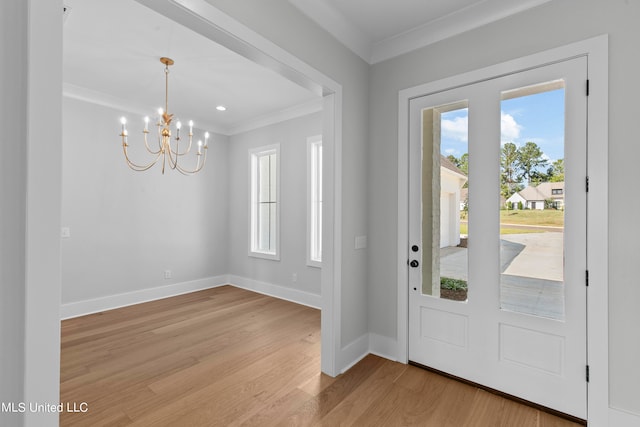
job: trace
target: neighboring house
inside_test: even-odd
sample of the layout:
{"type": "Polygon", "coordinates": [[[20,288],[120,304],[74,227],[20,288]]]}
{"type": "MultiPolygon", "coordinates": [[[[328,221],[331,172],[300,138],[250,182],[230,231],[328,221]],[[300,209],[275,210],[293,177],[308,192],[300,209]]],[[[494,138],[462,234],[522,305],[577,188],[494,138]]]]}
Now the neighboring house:
{"type": "Polygon", "coordinates": [[[464,206],[464,200],[461,196],[462,187],[467,180],[467,175],[448,159],[441,155],[441,183],[440,206],[440,247],[457,246],[460,242],[460,206],[464,206]]]}
{"type": "Polygon", "coordinates": [[[564,209],[564,182],[545,182],[535,186],[528,186],[521,191],[515,193],[507,199],[506,203],[512,202],[515,210],[518,208],[518,204],[520,201],[525,209],[536,209],[541,210],[545,209],[545,201],[551,201],[551,207],[554,209],[564,209]]]}

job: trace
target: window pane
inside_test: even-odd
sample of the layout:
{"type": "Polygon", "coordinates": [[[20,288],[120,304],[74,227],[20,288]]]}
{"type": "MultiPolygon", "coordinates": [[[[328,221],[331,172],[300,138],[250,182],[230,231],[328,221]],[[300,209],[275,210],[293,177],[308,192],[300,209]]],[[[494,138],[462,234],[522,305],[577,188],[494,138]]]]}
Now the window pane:
{"type": "Polygon", "coordinates": [[[322,261],[322,201],[318,201],[316,210],[317,214],[317,219],[316,223],[317,223],[315,242],[315,256],[314,260],[318,261],[322,261]]]}
{"type": "Polygon", "coordinates": [[[268,155],[262,155],[258,157],[259,167],[258,175],[259,177],[259,184],[258,182],[259,190],[259,197],[258,201],[263,202],[271,201],[269,200],[270,193],[270,163],[268,155]]]}
{"type": "Polygon", "coordinates": [[[564,81],[554,81],[539,85],[509,91],[502,94],[501,189],[502,208],[500,212],[500,227],[501,309],[556,319],[564,319],[564,285],[563,281],[564,239],[564,81]]]}
{"type": "Polygon", "coordinates": [[[323,151],[322,148],[322,143],[320,142],[317,147],[317,178],[318,176],[317,183],[317,200],[322,201],[322,171],[323,159],[322,155],[323,151]]]}
{"type": "Polygon", "coordinates": [[[275,255],[277,260],[278,215],[277,186],[277,162],[278,148],[269,148],[265,147],[265,151],[256,151],[251,154],[251,172],[252,176],[251,183],[251,234],[250,251],[271,256],[275,255]]]}
{"type": "Polygon", "coordinates": [[[465,301],[467,297],[468,264],[467,251],[468,229],[467,225],[468,199],[468,116],[467,100],[429,109],[423,110],[423,156],[422,161],[423,185],[423,210],[422,214],[423,246],[422,264],[423,268],[423,294],[461,301],[465,301]],[[429,265],[432,271],[429,275],[429,265]],[[430,199],[431,206],[427,205],[430,199]]]}
{"type": "Polygon", "coordinates": [[[270,251],[270,227],[271,223],[270,218],[270,203],[260,203],[258,206],[258,241],[257,250],[262,251],[270,251]]]}
{"type": "Polygon", "coordinates": [[[268,250],[271,252],[275,252],[276,248],[276,235],[277,237],[276,231],[277,209],[277,205],[274,201],[268,204],[269,212],[269,229],[268,250]]]}
{"type": "Polygon", "coordinates": [[[309,248],[308,261],[321,262],[322,258],[321,254],[322,246],[322,233],[321,229],[322,223],[322,204],[321,200],[322,194],[322,141],[316,138],[308,138],[308,148],[309,152],[308,165],[309,204],[308,208],[309,234],[309,248]]]}
{"type": "Polygon", "coordinates": [[[275,153],[268,155],[269,163],[269,199],[267,199],[271,202],[275,202],[277,199],[277,188],[276,184],[277,180],[277,172],[276,163],[277,161],[275,153]]]}

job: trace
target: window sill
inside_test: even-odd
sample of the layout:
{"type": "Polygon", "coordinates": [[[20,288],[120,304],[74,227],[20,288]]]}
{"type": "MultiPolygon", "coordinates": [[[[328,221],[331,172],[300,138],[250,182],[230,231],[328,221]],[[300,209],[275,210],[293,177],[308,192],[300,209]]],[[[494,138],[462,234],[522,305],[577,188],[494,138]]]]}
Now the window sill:
{"type": "Polygon", "coordinates": [[[322,263],[321,261],[317,261],[307,260],[306,265],[309,267],[318,268],[322,268],[322,263]]]}
{"type": "Polygon", "coordinates": [[[276,261],[280,261],[280,259],[279,254],[268,253],[262,252],[256,252],[250,251],[252,252],[249,252],[248,256],[254,258],[258,258],[276,261]]]}

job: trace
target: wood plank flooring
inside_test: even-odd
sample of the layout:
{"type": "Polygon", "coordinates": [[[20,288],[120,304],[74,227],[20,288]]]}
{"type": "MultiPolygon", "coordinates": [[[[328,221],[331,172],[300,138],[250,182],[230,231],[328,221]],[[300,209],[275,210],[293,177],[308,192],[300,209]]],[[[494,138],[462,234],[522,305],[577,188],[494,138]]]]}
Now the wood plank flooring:
{"type": "Polygon", "coordinates": [[[61,426],[396,426],[448,426],[561,427],[578,426],[573,423],[428,371],[369,355],[346,373],[334,379],[320,373],[320,314],[318,310],[228,286],[203,291],[68,320],[62,321],[61,402],[79,407],[85,401],[87,412],[62,412],[60,419],[61,426]]]}

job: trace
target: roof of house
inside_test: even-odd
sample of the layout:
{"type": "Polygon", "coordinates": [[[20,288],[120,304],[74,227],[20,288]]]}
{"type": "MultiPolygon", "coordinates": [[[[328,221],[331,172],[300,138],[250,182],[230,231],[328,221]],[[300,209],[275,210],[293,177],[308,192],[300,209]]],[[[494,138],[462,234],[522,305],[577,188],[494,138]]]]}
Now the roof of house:
{"type": "Polygon", "coordinates": [[[518,193],[521,197],[528,201],[543,201],[549,199],[564,199],[564,182],[545,182],[535,186],[529,186],[525,188],[518,193]],[[553,194],[553,190],[560,190],[559,194],[553,194]]]}
{"type": "Polygon", "coordinates": [[[441,167],[447,169],[465,177],[467,176],[467,175],[445,156],[441,155],[440,160],[441,167]]]}

